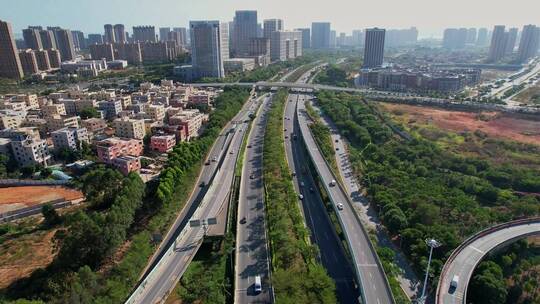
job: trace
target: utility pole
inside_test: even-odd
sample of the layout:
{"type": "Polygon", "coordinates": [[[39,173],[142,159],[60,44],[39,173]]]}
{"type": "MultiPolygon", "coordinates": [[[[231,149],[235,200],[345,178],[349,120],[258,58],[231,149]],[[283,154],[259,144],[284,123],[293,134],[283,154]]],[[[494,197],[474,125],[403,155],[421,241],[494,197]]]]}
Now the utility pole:
{"type": "Polygon", "coordinates": [[[421,296],[418,301],[419,304],[424,304],[426,299],[426,295],[425,295],[429,273],[430,265],[431,262],[433,249],[438,247],[442,245],[442,244],[434,239],[428,239],[427,238],[426,243],[430,248],[430,252],[424,282],[421,296]]]}

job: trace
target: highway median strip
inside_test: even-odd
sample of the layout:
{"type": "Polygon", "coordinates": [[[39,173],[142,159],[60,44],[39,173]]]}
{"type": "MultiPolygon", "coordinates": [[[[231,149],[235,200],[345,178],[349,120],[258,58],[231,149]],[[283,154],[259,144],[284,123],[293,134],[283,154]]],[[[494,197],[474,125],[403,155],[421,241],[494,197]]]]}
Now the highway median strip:
{"type": "Polygon", "coordinates": [[[285,149],[282,134],[282,115],[288,93],[284,90],[280,90],[275,96],[270,110],[268,114],[268,123],[264,141],[264,178],[265,182],[267,218],[272,256],[273,278],[272,282],[275,290],[276,302],[301,303],[335,303],[335,285],[322,265],[317,263],[315,257],[315,247],[307,244],[305,240],[309,233],[303,223],[302,216],[297,203],[297,196],[292,183],[292,176],[286,162],[285,149]]]}

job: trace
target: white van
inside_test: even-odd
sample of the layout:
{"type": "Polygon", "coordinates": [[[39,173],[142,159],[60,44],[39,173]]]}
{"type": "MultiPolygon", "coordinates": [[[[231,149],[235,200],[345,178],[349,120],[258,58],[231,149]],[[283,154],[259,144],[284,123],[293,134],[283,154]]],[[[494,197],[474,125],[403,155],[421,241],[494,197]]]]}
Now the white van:
{"type": "Polygon", "coordinates": [[[261,279],[260,275],[256,275],[258,276],[255,276],[254,291],[254,292],[258,294],[259,293],[263,290],[262,289],[261,279]]]}

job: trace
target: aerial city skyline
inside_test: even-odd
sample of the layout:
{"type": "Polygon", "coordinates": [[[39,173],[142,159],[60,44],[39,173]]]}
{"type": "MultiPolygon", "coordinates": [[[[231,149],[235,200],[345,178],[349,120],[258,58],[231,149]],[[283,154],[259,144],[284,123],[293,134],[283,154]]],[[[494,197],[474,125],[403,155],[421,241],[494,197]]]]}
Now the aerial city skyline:
{"type": "MultiPolygon", "coordinates": [[[[102,33],[91,33],[86,36],[82,31],[66,29],[56,26],[48,26],[30,25],[22,31],[22,40],[16,39],[10,24],[3,23],[3,32],[6,37],[4,51],[5,55],[2,61],[6,67],[1,71],[5,76],[15,78],[54,68],[60,67],[59,62],[75,60],[77,51],[88,49],[93,60],[103,58],[109,61],[117,59],[124,60],[129,64],[153,61],[173,60],[189,47],[192,52],[192,64],[178,69],[178,73],[184,75],[185,79],[196,79],[206,77],[225,78],[225,64],[247,64],[247,61],[240,62],[242,58],[253,60],[256,65],[265,66],[270,62],[287,60],[302,56],[302,49],[331,49],[343,47],[364,47],[364,68],[375,68],[383,66],[384,48],[416,45],[418,41],[418,29],[414,27],[407,29],[389,29],[377,28],[352,30],[350,34],[333,30],[330,22],[312,22],[310,27],[291,29],[286,29],[287,22],[282,19],[258,19],[258,10],[240,10],[235,13],[233,20],[228,22],[214,21],[190,21],[188,28],[180,27],[157,27],[150,25],[138,25],[132,27],[132,32],[127,32],[124,24],[104,24],[102,33]],[[16,40],[23,51],[17,52],[11,42],[16,40]]],[[[505,31],[505,25],[495,25],[492,30],[485,28],[448,28],[443,31],[442,47],[451,50],[460,50],[467,46],[484,47],[489,45],[487,62],[496,62],[512,54],[517,45],[517,60],[523,63],[536,54],[540,40],[540,29],[534,25],[524,25],[521,31],[515,27],[505,31]]]]}
{"type": "MultiPolygon", "coordinates": [[[[354,2],[343,0],[338,0],[319,6],[313,6],[306,0],[290,2],[283,0],[268,2],[257,0],[233,0],[225,2],[212,0],[200,0],[187,6],[180,1],[160,0],[156,3],[141,1],[131,7],[120,1],[109,1],[103,0],[75,2],[63,0],[40,2],[40,10],[33,9],[38,2],[34,0],[11,3],[0,12],[0,19],[6,19],[10,16],[14,18],[13,27],[17,33],[30,24],[47,24],[47,16],[56,16],[58,26],[78,29],[89,33],[96,32],[101,28],[97,24],[121,23],[129,27],[140,24],[151,24],[157,27],[174,26],[187,27],[190,20],[218,20],[224,22],[229,20],[236,10],[258,10],[260,19],[278,18],[288,20],[291,28],[304,27],[312,22],[323,21],[332,22],[337,32],[349,32],[354,29],[377,27],[402,29],[416,26],[420,31],[420,38],[442,38],[444,29],[459,26],[468,27],[492,27],[498,24],[505,24],[511,27],[520,27],[524,24],[536,22],[537,17],[533,10],[521,12],[519,16],[507,13],[504,4],[499,1],[476,1],[472,2],[463,0],[435,3],[419,0],[403,1],[354,2]],[[489,6],[489,14],[477,14],[489,6]],[[93,16],[91,20],[86,18],[84,14],[93,16]],[[101,11],[101,7],[108,8],[101,11]]],[[[524,8],[530,4],[531,0],[516,0],[512,4],[524,8]]]]}

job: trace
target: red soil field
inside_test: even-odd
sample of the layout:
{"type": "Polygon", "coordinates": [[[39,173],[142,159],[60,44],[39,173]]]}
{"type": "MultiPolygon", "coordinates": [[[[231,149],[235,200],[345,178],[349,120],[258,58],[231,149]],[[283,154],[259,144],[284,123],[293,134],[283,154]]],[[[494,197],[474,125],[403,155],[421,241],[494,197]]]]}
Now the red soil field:
{"type": "Polygon", "coordinates": [[[384,108],[395,115],[408,115],[409,121],[414,120],[420,123],[431,123],[440,128],[458,132],[468,131],[472,132],[479,130],[491,136],[526,143],[540,145],[540,117],[537,121],[523,115],[497,112],[484,112],[480,113],[457,111],[426,107],[398,104],[380,103],[384,108]]]}
{"type": "Polygon", "coordinates": [[[16,187],[0,188],[0,213],[8,211],[31,206],[59,199],[72,200],[82,199],[84,194],[80,191],[64,187],[54,186],[23,186],[21,187],[16,187]]]}

